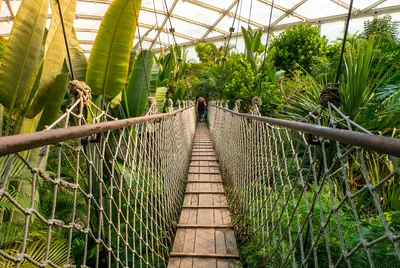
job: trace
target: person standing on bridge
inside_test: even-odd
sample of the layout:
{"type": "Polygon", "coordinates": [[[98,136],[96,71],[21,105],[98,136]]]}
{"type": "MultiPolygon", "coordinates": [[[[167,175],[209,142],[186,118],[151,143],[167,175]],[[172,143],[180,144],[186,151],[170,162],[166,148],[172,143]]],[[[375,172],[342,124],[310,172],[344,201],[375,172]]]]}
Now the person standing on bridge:
{"type": "Polygon", "coordinates": [[[199,97],[199,98],[196,103],[196,111],[197,111],[199,115],[199,119],[201,123],[202,122],[204,121],[206,106],[206,102],[204,98],[203,97],[199,97]]]}

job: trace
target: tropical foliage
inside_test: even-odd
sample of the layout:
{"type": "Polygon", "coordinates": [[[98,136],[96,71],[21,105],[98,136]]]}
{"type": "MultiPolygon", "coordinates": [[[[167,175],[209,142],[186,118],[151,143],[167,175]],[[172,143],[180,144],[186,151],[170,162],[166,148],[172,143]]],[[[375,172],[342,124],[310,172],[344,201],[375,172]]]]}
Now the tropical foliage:
{"type": "MultiPolygon", "coordinates": [[[[327,39],[320,36],[319,29],[308,24],[290,27],[274,38],[268,48],[262,41],[263,31],[241,27],[246,51],[238,54],[231,45],[218,47],[211,43],[196,43],[195,50],[200,62],[188,61],[184,50],[175,44],[156,56],[151,50],[139,50],[133,44],[141,0],[113,0],[102,21],[88,62],[72,27],[77,0],[23,0],[15,19],[9,39],[0,39],[0,135],[5,136],[44,130],[50,124],[72,103],[71,96],[66,93],[67,82],[73,78],[87,83],[91,87],[94,103],[116,118],[145,116],[148,97],[156,97],[158,112],[169,111],[165,101],[169,98],[175,103],[188,98],[227,99],[232,109],[235,100],[241,100],[240,112],[249,112],[252,107],[251,99],[257,95],[262,101],[260,114],[301,121],[319,105],[320,91],[335,77],[342,40],[328,44],[327,39]],[[64,43],[64,32],[58,11],[58,1],[61,6],[70,53],[71,67],[66,59],[66,47],[64,43]],[[50,27],[45,28],[50,6],[52,13],[50,27]]],[[[343,103],[339,109],[344,115],[363,128],[376,134],[397,137],[400,120],[400,43],[397,37],[398,23],[385,16],[365,23],[363,32],[350,37],[345,45],[344,66],[339,72],[340,87],[343,103]]],[[[24,232],[25,216],[3,196],[0,200],[0,248],[6,252],[19,253],[24,232]]],[[[96,265],[93,255],[82,256],[85,238],[78,232],[72,232],[72,243],[69,249],[67,232],[54,228],[51,233],[54,244],[48,258],[58,265],[65,263],[68,250],[72,251],[70,263],[80,266],[84,258],[88,258],[87,264],[96,265]]],[[[70,206],[76,201],[76,223],[90,225],[94,231],[98,231],[96,216],[87,219],[88,203],[86,198],[74,198],[70,192],[61,189],[56,199],[57,217],[68,223],[71,218],[70,206]]],[[[400,189],[397,174],[376,191],[391,227],[399,231],[400,189]]],[[[32,183],[28,179],[30,171],[20,164],[12,167],[12,179],[6,186],[13,199],[27,208],[32,192],[32,183]]],[[[35,259],[41,260],[46,250],[47,229],[37,217],[32,217],[27,252],[35,259]]],[[[66,181],[73,181],[75,175],[68,160],[74,157],[67,154],[62,160],[61,171],[57,151],[49,151],[39,164],[51,174],[58,174],[66,181]]],[[[357,206],[363,216],[361,221],[370,239],[375,239],[382,231],[379,214],[367,210],[372,197],[357,198],[357,206]]],[[[394,171],[389,158],[372,153],[365,153],[369,169],[368,174],[374,185],[379,184],[383,175],[394,171]]],[[[41,180],[36,188],[34,201],[41,215],[51,218],[52,184],[41,180]]],[[[260,254],[267,249],[260,246],[257,235],[241,248],[248,266],[260,266],[260,254]]],[[[360,160],[351,156],[348,165],[352,171],[350,187],[354,192],[364,184],[360,160]]],[[[353,246],[360,239],[354,236],[354,229],[350,224],[342,230],[344,239],[353,246]]],[[[21,153],[33,167],[39,162],[39,150],[32,150],[21,153]]],[[[328,213],[330,192],[321,192],[323,206],[315,208],[323,214],[328,213]]],[[[334,256],[340,256],[340,240],[333,238],[329,241],[334,256]]],[[[384,256],[394,257],[383,248],[371,252],[384,263],[384,256]]],[[[335,182],[337,191],[334,197],[339,199],[345,197],[339,177],[335,182]]],[[[321,112],[322,123],[328,122],[329,114],[325,110],[321,112]]],[[[339,216],[342,222],[350,221],[349,212],[339,216]]],[[[125,172],[116,159],[116,172],[121,175],[125,172]]],[[[359,260],[359,267],[365,266],[365,256],[355,256],[359,260]]],[[[324,258],[328,253],[321,251],[321,265],[329,265],[324,258]]],[[[97,250],[96,244],[87,244],[89,253],[97,250]]],[[[89,186],[83,178],[81,188],[87,190],[89,186]]],[[[6,160],[1,157],[0,166],[5,170],[6,160]]],[[[138,248],[145,246],[137,238],[138,248]]],[[[151,187],[163,188],[163,185],[147,185],[151,187]]],[[[305,210],[305,204],[299,204],[300,210],[305,210]]],[[[107,186],[110,178],[104,177],[107,186]]],[[[101,192],[93,192],[100,198],[101,192]]],[[[141,176],[134,174],[139,182],[141,176]]],[[[0,256],[0,262],[7,261],[0,256]]]]}
{"type": "MultiPolygon", "coordinates": [[[[112,2],[103,19],[88,62],[80,46],[75,31],[72,26],[75,16],[77,0],[23,0],[20,6],[9,39],[0,39],[0,136],[6,136],[43,130],[55,120],[74,100],[67,92],[67,85],[71,78],[86,82],[91,88],[94,102],[108,111],[110,115],[122,118],[141,116],[145,114],[149,95],[156,98],[158,111],[163,112],[167,96],[177,101],[186,98],[187,86],[185,79],[186,57],[179,47],[171,47],[169,53],[162,53],[158,58],[152,51],[144,50],[137,54],[138,46],[132,47],[138,16],[141,5],[141,0],[116,0],[112,2]],[[64,33],[68,41],[71,66],[66,58],[66,46],[64,42],[64,33]],[[46,22],[50,6],[52,13],[51,25],[46,29],[46,22]],[[60,4],[64,26],[62,27],[58,6],[60,4]]],[[[47,252],[47,237],[51,234],[52,244],[48,257],[55,265],[61,266],[67,262],[68,252],[71,252],[69,263],[75,264],[79,267],[85,257],[88,265],[95,266],[96,262],[92,253],[98,249],[95,243],[85,244],[85,237],[80,232],[72,231],[71,249],[68,244],[70,232],[60,228],[54,228],[48,234],[48,226],[36,217],[31,217],[26,253],[35,260],[40,262],[47,252]],[[82,255],[84,246],[88,247],[88,256],[82,255]]],[[[76,198],[73,193],[60,187],[55,202],[57,209],[54,216],[52,209],[54,202],[53,183],[40,180],[36,182],[34,201],[40,215],[47,219],[54,217],[64,222],[69,222],[72,218],[71,206],[76,205],[74,217],[76,223],[82,226],[89,224],[94,232],[98,232],[97,210],[92,207],[92,218],[87,218],[88,200],[82,196],[76,198]]],[[[0,200],[0,248],[10,254],[14,255],[21,251],[24,232],[25,215],[3,196],[0,200]]],[[[74,156],[64,152],[64,157],[60,158],[56,147],[43,157],[38,149],[23,152],[22,156],[35,168],[40,158],[40,167],[54,177],[57,173],[65,182],[74,182],[76,174],[70,161],[75,161],[74,156]]],[[[6,186],[13,199],[24,207],[29,207],[32,188],[31,173],[21,162],[15,162],[10,172],[10,180],[6,186]]],[[[83,176],[79,186],[86,192],[90,192],[83,176]]],[[[6,170],[7,158],[0,159],[0,170],[6,170]]],[[[0,263],[9,266],[12,262],[0,257],[0,263]]],[[[144,226],[138,224],[138,233],[143,231],[144,226]]],[[[138,247],[146,247],[137,239],[138,247]]],[[[100,266],[105,264],[105,259],[100,261],[100,266]]],[[[119,168],[114,172],[122,172],[123,168],[119,168]]],[[[88,115],[87,121],[91,122],[92,118],[88,115]]],[[[98,198],[100,193],[93,192],[98,198]]],[[[21,265],[30,265],[23,261],[21,265]]],[[[148,185],[157,188],[162,186],[148,185]]],[[[157,256],[151,258],[157,260],[157,256]]]]}
{"type": "Polygon", "coordinates": [[[326,56],[327,39],[320,36],[320,31],[317,27],[306,24],[305,25],[293,26],[273,38],[270,48],[276,50],[275,65],[278,69],[282,69],[290,73],[301,66],[305,71],[310,72],[314,61],[318,58],[326,56]]]}

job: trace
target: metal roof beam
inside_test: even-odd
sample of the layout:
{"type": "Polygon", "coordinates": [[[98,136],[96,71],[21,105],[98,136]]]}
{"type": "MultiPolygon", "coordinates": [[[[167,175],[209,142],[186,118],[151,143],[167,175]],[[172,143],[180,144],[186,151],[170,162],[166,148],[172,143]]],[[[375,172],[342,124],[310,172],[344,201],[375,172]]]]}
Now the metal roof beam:
{"type": "MultiPolygon", "coordinates": [[[[212,26],[204,23],[203,23],[184,17],[174,14],[170,14],[170,17],[176,19],[181,20],[188,23],[197,25],[198,26],[205,28],[207,28],[207,29],[211,27],[212,26]]],[[[167,12],[158,10],[157,9],[155,13],[158,14],[162,15],[167,16],[167,12]]],[[[152,12],[154,13],[154,10],[150,8],[146,8],[142,7],[142,10],[148,12],[152,12]]],[[[216,29],[214,30],[223,34],[227,34],[227,32],[219,29],[216,29]]]]}
{"type": "Polygon", "coordinates": [[[361,11],[361,12],[365,12],[370,10],[387,1],[388,0],[380,0],[376,2],[377,3],[371,4],[371,5],[367,7],[362,10],[361,11]]]}
{"type": "MultiPolygon", "coordinates": [[[[363,12],[359,12],[356,14],[352,14],[352,19],[359,18],[363,18],[383,14],[397,13],[400,12],[400,4],[395,6],[385,7],[373,9],[363,12]]],[[[347,18],[347,14],[342,14],[326,17],[313,19],[308,22],[312,25],[317,25],[337,22],[341,21],[345,21],[347,18]]],[[[278,31],[283,30],[286,28],[302,24],[305,22],[296,22],[292,23],[288,23],[271,27],[271,31],[278,31]]],[[[211,37],[204,40],[206,42],[217,42],[225,40],[226,36],[222,36],[211,37]]],[[[191,41],[193,42],[182,43],[181,46],[193,46],[197,42],[191,41]]],[[[243,36],[241,32],[232,33],[232,37],[243,36]]],[[[156,53],[160,51],[156,50],[152,50],[156,53]]]]}
{"type": "MultiPolygon", "coordinates": [[[[271,26],[273,26],[277,25],[277,24],[288,16],[293,14],[296,9],[297,9],[305,3],[307,2],[307,0],[303,0],[297,4],[292,8],[287,12],[289,13],[284,14],[272,23],[271,26]]],[[[306,19],[306,21],[309,21],[309,19],[306,19]]]]}
{"type": "Polygon", "coordinates": [[[7,0],[5,1],[8,9],[12,18],[16,17],[15,16],[15,13],[13,9],[9,0],[7,0]]]}
{"type": "MultiPolygon", "coordinates": [[[[189,40],[193,41],[197,39],[195,38],[175,31],[174,34],[178,37],[189,40]]],[[[141,23],[139,23],[139,27],[141,27],[149,29],[153,28],[153,26],[149,24],[141,23]]],[[[162,32],[166,33],[170,33],[164,28],[160,28],[154,27],[154,30],[157,30],[162,29],[162,32]]]]}
{"type": "MultiPolygon", "coordinates": [[[[287,14],[291,13],[290,12],[290,10],[281,6],[277,5],[274,3],[273,7],[287,14]]],[[[303,21],[306,22],[310,21],[309,20],[309,19],[295,12],[292,12],[291,15],[298,18],[303,21]]],[[[258,1],[269,6],[272,6],[272,2],[265,0],[256,0],[258,1]]]]}
{"type": "MultiPolygon", "coordinates": [[[[342,2],[344,1],[338,0],[329,0],[332,2],[347,10],[349,10],[350,6],[346,3],[342,2]]],[[[357,9],[353,7],[352,9],[352,13],[356,13],[360,11],[360,10],[357,9]]]]}
{"type": "MultiPolygon", "coordinates": [[[[177,4],[178,0],[174,0],[174,1],[171,7],[169,11],[167,5],[166,7],[167,11],[164,13],[167,13],[163,16],[165,16],[164,20],[161,25],[158,29],[156,35],[153,40],[153,41],[150,46],[150,48],[151,50],[156,42],[157,38],[159,38],[160,34],[162,30],[165,26],[168,21],[169,20],[172,13],[177,4]]],[[[171,26],[172,28],[172,25],[171,26]]]]}
{"type": "Polygon", "coordinates": [[[203,35],[200,39],[200,40],[204,40],[208,35],[210,32],[214,30],[214,29],[227,14],[238,4],[239,0],[234,0],[232,4],[224,11],[223,12],[220,16],[214,23],[203,35]]]}
{"type": "MultiPolygon", "coordinates": [[[[94,41],[92,40],[79,40],[79,43],[83,45],[93,45],[94,43],[94,41]]],[[[163,46],[168,47],[169,45],[168,43],[162,42],[157,40],[157,43],[163,46]]],[[[152,42],[154,40],[151,38],[145,37],[144,40],[148,42],[152,42]]],[[[139,38],[135,38],[135,40],[139,40],[139,38]]]]}
{"type": "MultiPolygon", "coordinates": [[[[225,10],[208,4],[201,2],[197,0],[184,0],[184,2],[185,2],[202,7],[207,9],[221,14],[224,13],[225,10]]],[[[239,15],[236,15],[236,19],[249,24],[258,28],[263,28],[264,26],[264,25],[254,21],[247,18],[245,18],[239,15]]],[[[234,17],[234,13],[230,12],[229,11],[226,15],[233,17],[234,17]]]]}

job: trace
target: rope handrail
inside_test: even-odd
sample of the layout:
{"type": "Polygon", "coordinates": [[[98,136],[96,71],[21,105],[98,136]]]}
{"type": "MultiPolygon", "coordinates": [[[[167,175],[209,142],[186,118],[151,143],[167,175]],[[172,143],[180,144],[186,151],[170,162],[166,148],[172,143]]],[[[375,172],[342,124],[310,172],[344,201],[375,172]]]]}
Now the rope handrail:
{"type": "Polygon", "coordinates": [[[168,113],[149,115],[138,117],[105,122],[79,126],[74,126],[61,129],[55,129],[39,132],[24,134],[2,137],[0,137],[0,156],[6,155],[32,149],[39,147],[66,141],[77,138],[82,138],[96,134],[123,128],[137,124],[167,118],[175,115],[193,107],[193,105],[187,107],[178,109],[168,113]]]}
{"type": "Polygon", "coordinates": [[[267,123],[273,125],[282,127],[301,132],[307,134],[311,134],[326,139],[340,142],[383,153],[398,157],[400,157],[400,139],[358,132],[344,129],[339,129],[306,123],[268,117],[236,112],[214,104],[210,104],[210,105],[236,116],[267,123]]]}
{"type": "Polygon", "coordinates": [[[370,134],[370,132],[352,121],[330,102],[326,108],[320,106],[297,122],[260,116],[258,105],[254,100],[250,114],[238,113],[240,102],[236,102],[234,111],[226,109],[223,101],[218,101],[208,106],[208,120],[211,134],[230,208],[234,221],[232,225],[235,230],[244,266],[255,267],[379,267],[383,264],[387,267],[397,267],[400,263],[400,227],[397,221],[400,208],[399,196],[400,196],[399,140],[370,134]],[[331,127],[322,127],[326,124],[331,127]]]}
{"type": "Polygon", "coordinates": [[[0,263],[5,267],[30,265],[36,267],[166,267],[176,230],[184,195],[192,145],[195,132],[195,111],[193,103],[184,101],[183,108],[175,110],[171,104],[167,113],[159,114],[154,98],[149,100],[146,116],[119,120],[111,115],[118,114],[116,110],[104,111],[91,101],[86,102],[80,94],[79,99],[68,107],[62,115],[42,132],[0,138],[0,199],[0,233],[9,234],[5,239],[0,239],[0,263]]]}

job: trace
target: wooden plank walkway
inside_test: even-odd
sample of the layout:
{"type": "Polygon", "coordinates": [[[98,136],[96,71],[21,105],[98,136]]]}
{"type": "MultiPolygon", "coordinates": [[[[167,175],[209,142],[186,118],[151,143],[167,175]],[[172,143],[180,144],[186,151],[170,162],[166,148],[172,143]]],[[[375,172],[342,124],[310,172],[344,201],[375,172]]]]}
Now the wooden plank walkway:
{"type": "Polygon", "coordinates": [[[235,267],[235,260],[239,259],[238,249],[233,231],[231,227],[231,219],[214,149],[213,149],[208,129],[205,123],[199,123],[196,132],[192,152],[191,162],[184,201],[177,232],[170,258],[168,267],[173,268],[186,268],[199,267],[222,268],[235,267]]]}

